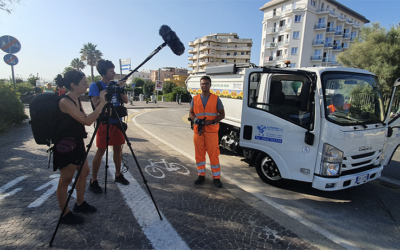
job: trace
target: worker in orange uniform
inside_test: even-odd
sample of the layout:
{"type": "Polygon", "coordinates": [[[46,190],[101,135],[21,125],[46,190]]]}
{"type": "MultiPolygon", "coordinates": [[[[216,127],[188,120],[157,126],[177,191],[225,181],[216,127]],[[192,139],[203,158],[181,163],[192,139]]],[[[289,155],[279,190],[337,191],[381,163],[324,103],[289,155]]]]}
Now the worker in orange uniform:
{"type": "Polygon", "coordinates": [[[200,85],[202,93],[194,97],[191,103],[190,111],[189,115],[194,123],[194,137],[193,137],[195,149],[195,156],[198,172],[198,179],[195,180],[194,184],[199,185],[205,182],[206,151],[209,154],[213,180],[214,185],[218,188],[222,188],[222,184],[220,180],[220,166],[218,157],[220,153],[219,146],[219,138],[218,134],[219,128],[219,123],[225,116],[224,107],[218,96],[210,92],[211,82],[211,78],[208,76],[203,76],[200,80],[200,85]]]}
{"type": "Polygon", "coordinates": [[[343,95],[339,94],[335,94],[331,99],[332,104],[328,106],[329,112],[329,113],[333,113],[337,111],[337,110],[341,111],[345,111],[347,114],[349,107],[350,109],[351,105],[352,104],[344,103],[344,99],[343,95]]]}

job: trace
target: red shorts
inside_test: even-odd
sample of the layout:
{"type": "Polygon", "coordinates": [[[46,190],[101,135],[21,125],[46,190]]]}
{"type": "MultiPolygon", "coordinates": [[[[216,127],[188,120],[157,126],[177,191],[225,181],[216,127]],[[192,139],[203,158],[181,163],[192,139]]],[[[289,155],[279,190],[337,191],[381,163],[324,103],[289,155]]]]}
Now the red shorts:
{"type": "MultiPolygon", "coordinates": [[[[117,145],[121,145],[125,144],[125,139],[123,134],[121,130],[116,127],[118,126],[111,124],[110,123],[109,134],[109,138],[108,145],[110,146],[117,145]]],[[[107,124],[100,124],[100,126],[97,132],[96,137],[96,142],[97,148],[106,148],[107,124]]]]}

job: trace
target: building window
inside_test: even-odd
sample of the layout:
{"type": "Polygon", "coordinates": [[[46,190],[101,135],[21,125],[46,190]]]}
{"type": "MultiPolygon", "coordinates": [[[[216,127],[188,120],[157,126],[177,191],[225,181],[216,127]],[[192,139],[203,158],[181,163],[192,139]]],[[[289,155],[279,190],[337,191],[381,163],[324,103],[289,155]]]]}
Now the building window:
{"type": "Polygon", "coordinates": [[[291,63],[290,66],[290,68],[295,68],[296,67],[296,63],[291,63]]]}
{"type": "Polygon", "coordinates": [[[237,52],[234,52],[234,56],[238,55],[237,54],[237,52]]]}
{"type": "Polygon", "coordinates": [[[241,51],[241,55],[244,55],[246,53],[242,52],[241,51]]]}
{"type": "Polygon", "coordinates": [[[293,31],[293,39],[299,39],[299,31],[295,31],[294,33],[293,31]]]}
{"type": "Polygon", "coordinates": [[[227,53],[227,56],[231,55],[229,54],[231,53],[227,53]]]}
{"type": "Polygon", "coordinates": [[[298,53],[298,47],[292,47],[291,50],[291,54],[294,55],[298,53]]]}
{"type": "Polygon", "coordinates": [[[314,7],[316,6],[316,1],[314,0],[310,0],[311,2],[311,6],[315,6],[314,7]]]}
{"type": "Polygon", "coordinates": [[[301,15],[295,15],[295,22],[301,22],[301,15]]]}
{"type": "Polygon", "coordinates": [[[226,62],[226,60],[221,60],[221,62],[226,62]]]}

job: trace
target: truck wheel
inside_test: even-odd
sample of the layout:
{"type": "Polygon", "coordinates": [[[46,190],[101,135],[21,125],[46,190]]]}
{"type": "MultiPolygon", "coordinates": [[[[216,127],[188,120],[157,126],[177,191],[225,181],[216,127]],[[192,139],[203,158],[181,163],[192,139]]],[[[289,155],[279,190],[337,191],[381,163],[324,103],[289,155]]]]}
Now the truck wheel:
{"type": "Polygon", "coordinates": [[[286,179],[282,178],[277,165],[275,163],[271,157],[263,153],[261,153],[257,155],[255,167],[258,174],[261,179],[268,184],[280,187],[286,186],[286,185],[291,181],[286,179]]]}

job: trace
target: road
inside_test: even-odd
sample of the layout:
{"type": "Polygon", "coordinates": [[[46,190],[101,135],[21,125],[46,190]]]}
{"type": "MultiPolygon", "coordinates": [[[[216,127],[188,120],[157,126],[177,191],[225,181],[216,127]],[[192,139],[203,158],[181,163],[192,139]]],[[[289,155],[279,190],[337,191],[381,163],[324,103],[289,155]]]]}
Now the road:
{"type": "MultiPolygon", "coordinates": [[[[317,233],[348,249],[354,248],[365,249],[397,249],[400,244],[400,152],[396,153],[390,165],[386,167],[382,174],[384,178],[379,179],[357,187],[335,192],[325,192],[313,189],[310,184],[292,181],[286,188],[277,188],[266,184],[259,179],[254,168],[245,163],[241,157],[233,155],[228,152],[224,151],[220,157],[223,182],[233,184],[245,192],[237,196],[246,201],[281,224],[291,229],[301,237],[308,238],[316,237],[313,233],[317,233]]],[[[193,160],[194,150],[192,139],[193,133],[189,125],[185,123],[185,118],[190,110],[186,108],[173,108],[148,111],[135,116],[131,119],[143,131],[170,150],[193,160]]],[[[192,171],[196,170],[194,163],[187,167],[192,171]]]]}

